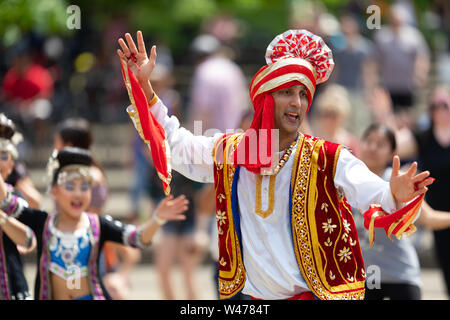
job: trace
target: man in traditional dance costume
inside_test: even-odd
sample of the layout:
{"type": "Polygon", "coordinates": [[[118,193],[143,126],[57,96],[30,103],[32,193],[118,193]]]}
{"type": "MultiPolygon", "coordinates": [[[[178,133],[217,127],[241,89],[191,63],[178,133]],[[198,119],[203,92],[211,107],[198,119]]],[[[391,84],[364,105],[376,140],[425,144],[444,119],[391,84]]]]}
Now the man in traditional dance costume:
{"type": "Polygon", "coordinates": [[[267,64],[256,73],[250,85],[250,95],[255,111],[251,127],[244,133],[217,134],[213,137],[196,136],[180,126],[178,119],[168,116],[167,109],[154,93],[149,80],[156,58],[156,47],[152,46],[150,58],[146,53],[142,33],[137,33],[138,49],[129,33],[125,35],[126,42],[120,38],[118,54],[121,59],[123,73],[132,104],[127,110],[141,136],[149,145],[155,162],[160,163],[158,172],[168,193],[171,167],[191,179],[202,182],[214,182],[216,191],[217,223],[219,238],[219,287],[221,298],[229,298],[241,290],[256,299],[362,299],[364,295],[364,266],[350,206],[359,208],[364,214],[366,228],[373,234],[374,227],[384,227],[388,236],[413,232],[415,219],[425,192],[432,182],[428,172],[416,174],[418,164],[413,164],[406,173],[399,174],[400,158],[394,157],[391,182],[385,182],[370,171],[343,146],[300,133],[299,128],[311,104],[316,85],[327,80],[334,66],[331,52],[321,38],[305,30],[289,30],[275,38],[269,45],[266,55],[267,64]]]}

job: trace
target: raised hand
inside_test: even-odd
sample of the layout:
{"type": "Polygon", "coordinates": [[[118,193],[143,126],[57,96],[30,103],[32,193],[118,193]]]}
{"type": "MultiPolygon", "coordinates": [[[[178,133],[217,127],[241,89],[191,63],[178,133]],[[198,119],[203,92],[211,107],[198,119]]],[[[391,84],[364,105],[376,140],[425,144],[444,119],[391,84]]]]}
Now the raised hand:
{"type": "Polygon", "coordinates": [[[156,215],[159,219],[168,221],[173,220],[184,220],[186,219],[185,215],[180,214],[188,209],[188,204],[189,202],[184,195],[181,195],[174,199],[173,200],[173,195],[169,195],[161,201],[158,205],[156,209],[156,215]]]}
{"type": "Polygon", "coordinates": [[[121,37],[118,41],[121,49],[116,50],[121,60],[125,62],[129,67],[139,82],[142,83],[148,82],[155,65],[157,56],[156,51],[156,47],[154,44],[151,49],[150,58],[148,58],[142,33],[141,31],[137,31],[137,39],[138,47],[136,47],[135,43],[131,35],[128,33],[125,34],[126,43],[121,37]]]}
{"type": "Polygon", "coordinates": [[[434,178],[429,177],[430,173],[427,171],[422,172],[416,175],[417,169],[417,162],[414,162],[410,167],[405,173],[400,174],[399,170],[400,168],[400,158],[396,155],[393,159],[391,179],[390,180],[390,186],[392,194],[397,202],[407,202],[420,195],[424,193],[428,190],[427,186],[433,183],[434,178]]]}

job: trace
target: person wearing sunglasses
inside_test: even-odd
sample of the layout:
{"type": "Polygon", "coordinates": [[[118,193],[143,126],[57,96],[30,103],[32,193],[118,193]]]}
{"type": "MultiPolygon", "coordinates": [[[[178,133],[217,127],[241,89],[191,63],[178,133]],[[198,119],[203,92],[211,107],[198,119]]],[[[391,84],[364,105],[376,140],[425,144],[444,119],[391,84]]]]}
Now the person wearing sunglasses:
{"type": "MultiPolygon", "coordinates": [[[[417,159],[421,170],[426,170],[430,171],[430,175],[437,178],[433,186],[426,195],[426,201],[433,210],[450,211],[450,203],[448,200],[448,192],[450,189],[450,89],[448,85],[439,85],[431,91],[428,103],[428,112],[430,123],[429,127],[424,130],[410,130],[404,128],[396,132],[396,136],[398,143],[398,154],[403,159],[417,159]]],[[[434,238],[435,252],[445,280],[447,293],[450,297],[450,250],[448,250],[448,243],[450,243],[450,227],[442,230],[436,230],[433,232],[434,238]]]]}

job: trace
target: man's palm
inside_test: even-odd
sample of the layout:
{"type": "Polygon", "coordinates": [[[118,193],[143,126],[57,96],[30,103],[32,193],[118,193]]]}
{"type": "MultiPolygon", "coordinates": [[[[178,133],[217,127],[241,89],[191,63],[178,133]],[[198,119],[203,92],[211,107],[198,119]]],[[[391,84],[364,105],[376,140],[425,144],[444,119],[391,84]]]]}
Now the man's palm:
{"type": "Polygon", "coordinates": [[[122,49],[118,49],[117,52],[120,58],[128,65],[138,81],[143,82],[148,81],[154,68],[156,61],[156,46],[152,46],[151,51],[150,58],[148,58],[146,51],[145,44],[143,38],[142,32],[138,30],[137,35],[138,48],[136,46],[133,39],[129,33],[126,33],[125,36],[126,42],[121,38],[117,41],[122,49]]]}
{"type": "Polygon", "coordinates": [[[415,161],[408,170],[404,173],[399,173],[400,165],[400,160],[398,156],[394,156],[393,161],[392,168],[392,172],[390,181],[390,185],[392,194],[397,201],[402,202],[407,202],[411,200],[415,197],[420,195],[424,193],[428,190],[427,186],[433,183],[434,179],[432,178],[428,178],[430,174],[428,170],[420,173],[416,175],[417,169],[417,164],[415,161]]]}

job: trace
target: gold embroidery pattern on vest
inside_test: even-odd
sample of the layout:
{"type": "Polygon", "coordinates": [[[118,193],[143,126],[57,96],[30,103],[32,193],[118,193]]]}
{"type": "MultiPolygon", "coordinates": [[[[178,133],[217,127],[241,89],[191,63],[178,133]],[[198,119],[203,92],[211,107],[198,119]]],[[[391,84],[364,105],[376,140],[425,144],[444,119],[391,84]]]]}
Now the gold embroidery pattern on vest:
{"type": "Polygon", "coordinates": [[[218,263],[223,267],[228,266],[231,270],[227,272],[220,271],[218,283],[219,285],[220,299],[228,298],[234,295],[243,287],[246,278],[242,260],[241,250],[234,225],[231,209],[231,190],[235,169],[233,165],[228,162],[229,156],[236,147],[243,135],[241,134],[220,138],[213,151],[213,159],[215,159],[215,175],[217,176],[219,184],[223,185],[224,193],[217,192],[217,183],[216,186],[216,195],[222,210],[218,209],[216,213],[217,223],[220,236],[228,238],[225,241],[231,240],[231,247],[227,247],[225,252],[218,252],[221,256],[218,263]],[[224,141],[225,143],[224,153],[217,157],[217,149],[222,147],[224,141]],[[227,265],[227,262],[223,255],[229,256],[230,265],[227,265]],[[223,161],[224,164],[219,163],[216,161],[223,161]],[[222,231],[222,225],[224,228],[222,231]]]}
{"type": "MultiPolygon", "coordinates": [[[[309,198],[314,195],[314,185],[310,185],[312,180],[311,175],[314,170],[320,170],[315,164],[313,168],[313,152],[318,152],[323,141],[304,137],[299,143],[299,147],[296,153],[294,167],[298,169],[293,171],[293,176],[291,177],[292,191],[292,228],[294,239],[295,252],[302,274],[308,285],[315,295],[321,299],[362,299],[364,296],[364,291],[336,292],[329,291],[320,274],[316,266],[315,255],[320,254],[318,250],[322,250],[319,244],[318,249],[312,247],[312,231],[308,228],[314,228],[314,221],[310,221],[311,217],[308,213],[311,208],[307,208],[314,199],[309,198]]],[[[352,252],[348,247],[344,247],[336,256],[344,263],[350,261],[352,252]]],[[[326,222],[322,224],[323,232],[327,232],[327,234],[332,234],[337,225],[328,217],[326,222]]],[[[333,246],[333,242],[328,236],[327,239],[323,244],[327,247],[333,246]]],[[[330,271],[327,275],[329,279],[334,280],[337,276],[330,271]]],[[[328,214],[328,206],[321,205],[321,210],[328,214]]],[[[346,281],[354,282],[354,277],[348,274],[346,281]]],[[[316,158],[318,154],[314,154],[316,158]]],[[[344,225],[341,229],[345,229],[344,225]]]]}
{"type": "Polygon", "coordinates": [[[226,216],[226,212],[219,210],[218,210],[216,214],[216,218],[218,223],[219,223],[219,227],[220,226],[225,223],[226,223],[227,218],[226,216]]]}
{"type": "MultiPolygon", "coordinates": [[[[269,187],[268,192],[269,202],[267,210],[262,210],[262,199],[261,192],[263,175],[257,175],[256,185],[256,189],[255,210],[254,208],[255,213],[263,218],[267,217],[273,212],[274,208],[274,201],[275,189],[276,175],[271,175],[269,178],[269,187]]],[[[266,191],[264,197],[267,198],[266,191]]],[[[264,189],[267,191],[267,188],[264,189]]]]}
{"type": "Polygon", "coordinates": [[[235,294],[236,288],[243,286],[243,283],[245,279],[244,276],[242,268],[239,266],[237,270],[237,274],[234,280],[228,281],[223,279],[219,279],[219,285],[220,295],[222,299],[227,298],[235,294]]]}
{"type": "Polygon", "coordinates": [[[301,267],[303,268],[302,273],[308,284],[314,286],[313,291],[314,293],[319,294],[319,298],[324,299],[324,290],[318,284],[319,277],[316,273],[310,253],[313,251],[310,245],[307,218],[305,211],[305,195],[307,191],[307,182],[309,179],[310,168],[311,162],[312,142],[309,138],[302,137],[303,143],[299,142],[299,146],[296,152],[294,167],[299,163],[298,172],[300,175],[296,180],[293,176],[292,179],[297,185],[292,184],[295,192],[297,193],[293,194],[293,204],[294,209],[292,213],[293,225],[293,231],[297,236],[298,241],[294,241],[294,245],[297,247],[295,251],[297,256],[297,261],[302,261],[301,267]]]}

